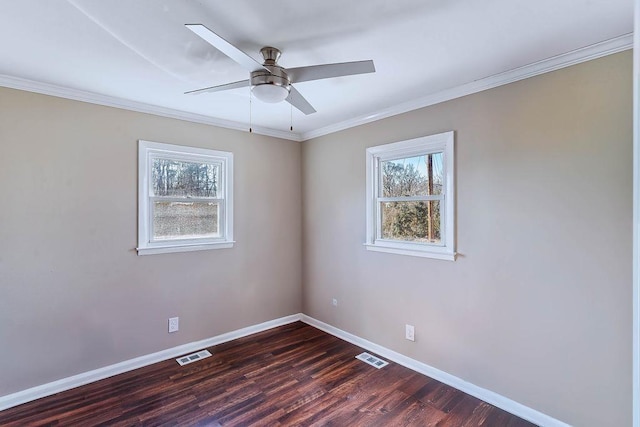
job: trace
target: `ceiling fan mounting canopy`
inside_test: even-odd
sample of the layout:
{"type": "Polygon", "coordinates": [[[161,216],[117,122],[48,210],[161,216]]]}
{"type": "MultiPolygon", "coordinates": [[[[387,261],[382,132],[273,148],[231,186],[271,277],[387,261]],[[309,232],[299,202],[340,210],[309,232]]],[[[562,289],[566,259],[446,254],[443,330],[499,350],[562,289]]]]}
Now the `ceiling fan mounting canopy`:
{"type": "Polygon", "coordinates": [[[202,24],[185,24],[186,27],[250,72],[249,79],[186,92],[188,94],[198,94],[208,92],[214,92],[250,86],[256,97],[266,102],[275,103],[285,100],[306,115],[316,112],[312,105],[297,90],[292,84],[309,81],[351,75],[372,73],[376,71],[372,60],[358,61],[342,63],[324,64],[285,69],[276,63],[281,55],[280,50],[269,46],[264,47],[260,50],[265,62],[261,64],[202,24]]]}
{"type": "Polygon", "coordinates": [[[268,46],[264,46],[260,51],[265,61],[264,65],[275,65],[280,57],[282,52],[276,48],[268,46]]]}

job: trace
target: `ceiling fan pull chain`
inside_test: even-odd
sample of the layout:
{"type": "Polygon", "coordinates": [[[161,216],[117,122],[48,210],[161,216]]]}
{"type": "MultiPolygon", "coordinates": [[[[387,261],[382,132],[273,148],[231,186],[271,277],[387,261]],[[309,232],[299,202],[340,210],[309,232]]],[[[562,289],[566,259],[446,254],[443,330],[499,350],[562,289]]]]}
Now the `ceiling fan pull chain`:
{"type": "Polygon", "coordinates": [[[292,133],[293,129],[292,118],[293,104],[290,104],[290,130],[292,133]]]}
{"type": "Polygon", "coordinates": [[[252,133],[252,95],[251,86],[249,86],[249,132],[252,133]]]}

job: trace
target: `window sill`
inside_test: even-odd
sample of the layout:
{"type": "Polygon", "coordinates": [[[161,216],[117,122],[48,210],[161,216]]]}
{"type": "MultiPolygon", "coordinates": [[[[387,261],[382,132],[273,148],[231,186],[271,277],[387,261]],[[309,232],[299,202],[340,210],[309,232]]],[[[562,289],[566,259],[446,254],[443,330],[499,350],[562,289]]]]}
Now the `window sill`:
{"type": "Polygon", "coordinates": [[[147,247],[142,247],[136,248],[138,255],[149,255],[167,253],[185,252],[220,249],[233,248],[235,241],[224,241],[226,242],[201,244],[183,245],[174,245],[147,247]]]}
{"type": "Polygon", "coordinates": [[[435,251],[420,247],[420,248],[389,246],[380,243],[374,244],[366,243],[365,246],[368,251],[382,252],[395,254],[429,258],[451,261],[455,261],[457,255],[455,252],[441,251],[435,251]]]}

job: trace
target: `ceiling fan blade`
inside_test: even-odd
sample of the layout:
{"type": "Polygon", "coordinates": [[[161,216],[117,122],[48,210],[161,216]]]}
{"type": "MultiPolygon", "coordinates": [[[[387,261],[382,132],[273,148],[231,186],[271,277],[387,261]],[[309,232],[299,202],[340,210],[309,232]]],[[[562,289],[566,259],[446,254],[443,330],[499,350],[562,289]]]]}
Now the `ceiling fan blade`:
{"type": "Polygon", "coordinates": [[[245,53],[218,35],[202,24],[184,24],[187,28],[216,48],[250,72],[261,69],[266,68],[261,64],[245,53]]]}
{"type": "Polygon", "coordinates": [[[302,82],[343,76],[370,73],[375,72],[375,67],[372,60],[366,60],[364,61],[359,61],[342,63],[326,64],[293,68],[285,69],[288,75],[293,83],[297,83],[302,82]]]}
{"type": "Polygon", "coordinates": [[[244,80],[226,84],[209,87],[185,92],[185,94],[191,94],[198,95],[196,94],[215,92],[233,89],[250,86],[250,81],[248,80],[244,80]]]}
{"type": "Polygon", "coordinates": [[[317,112],[306,99],[292,86],[290,88],[290,92],[286,100],[288,102],[294,107],[301,111],[306,115],[308,115],[317,112]]]}

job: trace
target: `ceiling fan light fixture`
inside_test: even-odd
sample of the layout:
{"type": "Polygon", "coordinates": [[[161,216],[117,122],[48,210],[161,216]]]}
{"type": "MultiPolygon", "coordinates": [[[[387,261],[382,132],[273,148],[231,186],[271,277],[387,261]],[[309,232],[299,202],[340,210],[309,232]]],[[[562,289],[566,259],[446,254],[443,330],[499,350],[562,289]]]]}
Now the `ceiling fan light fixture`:
{"type": "Polygon", "coordinates": [[[283,68],[276,65],[269,65],[269,70],[264,69],[256,70],[251,73],[251,82],[253,94],[260,100],[267,103],[277,103],[285,100],[289,95],[291,83],[286,73],[283,68]]]}
{"type": "Polygon", "coordinates": [[[252,91],[256,98],[264,102],[269,103],[276,103],[284,101],[289,95],[289,91],[288,87],[286,87],[274,84],[260,84],[252,87],[252,91]]]}

